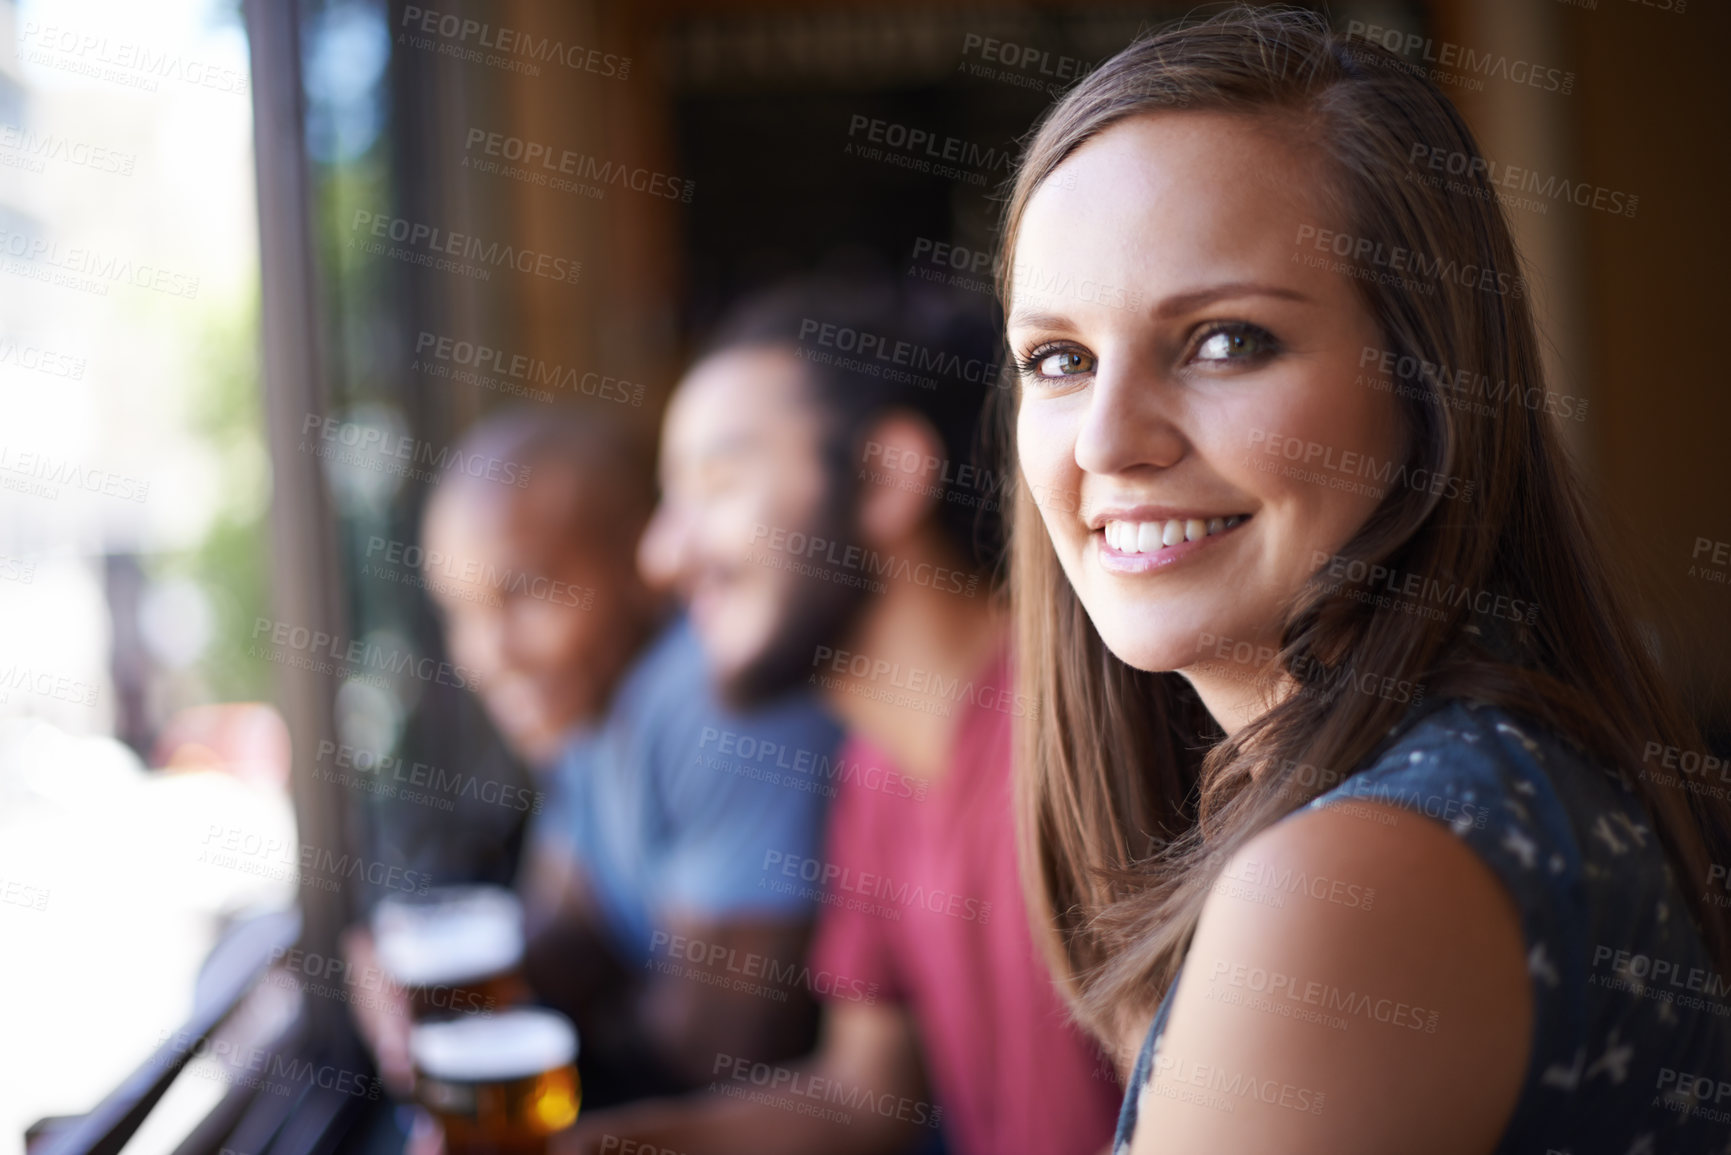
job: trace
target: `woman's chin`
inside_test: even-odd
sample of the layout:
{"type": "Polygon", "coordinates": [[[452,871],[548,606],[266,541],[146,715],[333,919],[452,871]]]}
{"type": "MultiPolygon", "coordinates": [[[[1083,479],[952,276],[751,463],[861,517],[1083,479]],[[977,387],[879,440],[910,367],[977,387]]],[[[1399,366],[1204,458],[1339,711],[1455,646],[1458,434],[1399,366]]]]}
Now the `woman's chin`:
{"type": "Polygon", "coordinates": [[[1175,672],[1194,662],[1196,654],[1195,633],[1182,639],[1164,634],[1151,636],[1145,631],[1102,632],[1102,640],[1112,654],[1127,665],[1145,672],[1175,672]]]}

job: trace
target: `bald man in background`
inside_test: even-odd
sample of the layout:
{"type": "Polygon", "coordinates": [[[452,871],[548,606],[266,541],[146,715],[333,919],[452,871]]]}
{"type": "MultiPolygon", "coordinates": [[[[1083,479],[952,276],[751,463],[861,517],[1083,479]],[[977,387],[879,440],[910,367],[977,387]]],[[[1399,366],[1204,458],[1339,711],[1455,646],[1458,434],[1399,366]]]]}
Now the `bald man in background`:
{"type": "MultiPolygon", "coordinates": [[[[797,694],[742,713],[719,702],[692,629],[644,586],[635,566],[635,547],[653,505],[652,459],[619,423],[600,413],[521,408],[483,419],[462,441],[455,459],[512,461],[528,476],[521,487],[448,470],[428,504],[421,522],[427,581],[453,662],[476,671],[482,704],[509,748],[530,766],[547,802],[531,824],[518,879],[528,929],[527,978],[539,998],[569,1014],[579,1025],[586,1102],[598,1105],[695,1085],[707,1078],[717,1050],[769,1058],[797,1054],[811,1039],[815,1010],[803,990],[775,999],[713,981],[677,947],[695,941],[738,957],[802,959],[813,917],[811,900],[762,889],[760,863],[767,850],[820,844],[825,796],[789,788],[715,756],[723,740],[829,756],[841,733],[812,697],[797,694]]],[[[355,1012],[389,1086],[406,1094],[409,1078],[406,1008],[362,1010],[355,1012]]],[[[370,935],[358,927],[348,937],[353,973],[374,960],[370,935]]]]}

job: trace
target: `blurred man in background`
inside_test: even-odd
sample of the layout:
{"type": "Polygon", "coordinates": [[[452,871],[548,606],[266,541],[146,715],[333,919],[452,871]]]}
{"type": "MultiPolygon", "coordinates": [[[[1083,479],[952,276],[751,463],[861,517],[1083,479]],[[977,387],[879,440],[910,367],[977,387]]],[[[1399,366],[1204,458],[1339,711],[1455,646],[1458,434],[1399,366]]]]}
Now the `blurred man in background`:
{"type": "Polygon", "coordinates": [[[645,573],[682,593],[729,700],[747,704],[801,685],[817,686],[851,733],[835,775],[841,786],[821,858],[779,851],[760,861],[766,886],[828,887],[809,970],[826,996],[818,1049],[795,1066],[753,1062],[726,1048],[713,1056],[711,1094],[649,1102],[580,1119],[572,1145],[586,1151],[624,1150],[626,1139],[691,1155],[782,1152],[887,1153],[931,1146],[940,1127],[948,1149],[967,1155],[1093,1155],[1109,1143],[1119,1095],[1095,1047],[1070,1025],[1030,936],[1018,882],[1010,801],[1010,723],[1020,704],[1010,682],[1004,614],[989,577],[998,546],[994,513],[1005,487],[973,454],[984,402],[999,379],[997,325],[934,300],[908,300],[892,289],[803,283],[743,309],[689,372],[673,399],[663,428],[662,499],[639,552],[645,573]]]}
{"type": "MultiPolygon", "coordinates": [[[[445,474],[423,514],[424,571],[453,661],[476,672],[485,710],[510,748],[531,766],[546,800],[530,829],[517,887],[525,905],[527,978],[538,996],[579,1024],[585,1097],[591,1105],[692,1086],[705,1078],[718,1048],[774,1059],[810,1045],[813,1009],[809,998],[772,1001],[700,979],[670,944],[700,942],[744,955],[799,956],[810,934],[811,899],[762,889],[756,867],[766,850],[795,846],[816,854],[825,810],[822,794],[782,790],[745,774],[716,772],[705,761],[721,738],[830,753],[840,732],[809,694],[760,699],[748,713],[727,709],[718,701],[694,634],[683,619],[668,620],[663,601],[643,586],[633,553],[652,504],[651,454],[601,413],[518,409],[485,419],[464,438],[454,459],[510,461],[524,485],[504,484],[454,468],[445,474]]],[[[400,1093],[408,1088],[407,1010],[400,1006],[356,1012],[388,1084],[400,1093]]],[[[370,934],[358,928],[348,936],[352,975],[375,958],[370,934]]]]}

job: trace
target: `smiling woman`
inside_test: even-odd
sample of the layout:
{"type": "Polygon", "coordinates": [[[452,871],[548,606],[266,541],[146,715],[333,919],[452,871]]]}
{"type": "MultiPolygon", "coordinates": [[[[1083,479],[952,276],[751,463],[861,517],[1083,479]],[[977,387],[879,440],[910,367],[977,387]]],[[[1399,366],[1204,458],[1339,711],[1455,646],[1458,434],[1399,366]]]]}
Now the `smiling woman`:
{"type": "MultiPolygon", "coordinates": [[[[1350,279],[1290,260],[1295,232],[1326,210],[1306,154],[1277,123],[1220,111],[1131,117],[1063,162],[1074,182],[1048,182],[1030,199],[1018,225],[1016,258],[1046,268],[1071,268],[1133,287],[1150,303],[1145,312],[1074,301],[1012,298],[1009,333],[1022,375],[1019,436],[1024,469],[1034,482],[1081,496],[1079,511],[1047,520],[1057,558],[1115,653],[1138,668],[1180,669],[1190,665],[1202,630],[1267,647],[1279,644],[1276,606],[1292,592],[1314,552],[1335,553],[1370,515],[1381,496],[1368,486],[1348,490],[1314,482],[1310,470],[1268,471],[1255,434],[1263,430],[1383,462],[1404,456],[1395,398],[1356,379],[1359,350],[1381,344],[1377,326],[1350,279]],[[1158,624],[1148,623],[1138,579],[1156,572],[1162,576],[1158,624]],[[1104,188],[1137,191],[1138,195],[1099,196],[1104,188]]],[[[1256,690],[1223,668],[1211,681],[1233,689],[1210,709],[1241,721],[1259,711],[1256,690]]]]}
{"type": "Polygon", "coordinates": [[[1134,44],[1087,77],[1051,111],[1030,145],[1008,201],[999,279],[1019,382],[1013,437],[1023,476],[1011,555],[1023,692],[1041,705],[1021,733],[1020,825],[1031,897],[1078,1015],[1128,1064],[1140,1046],[1119,1136],[1138,1151],[1496,1151],[1704,1146],[1721,1128],[1707,1074],[1731,1072],[1727,912],[1700,899],[1714,863],[1731,859],[1731,812],[1674,773],[1642,763],[1651,743],[1703,747],[1653,662],[1549,416],[1526,408],[1452,406],[1440,375],[1401,367],[1446,365],[1539,389],[1543,372],[1518,257],[1494,196],[1454,197],[1401,178],[1416,145],[1478,157],[1470,132],[1442,94],[1378,47],[1337,37],[1310,13],[1241,9],[1134,44]],[[1640,957],[1698,977],[1708,999],[1657,999],[1640,957]]]}

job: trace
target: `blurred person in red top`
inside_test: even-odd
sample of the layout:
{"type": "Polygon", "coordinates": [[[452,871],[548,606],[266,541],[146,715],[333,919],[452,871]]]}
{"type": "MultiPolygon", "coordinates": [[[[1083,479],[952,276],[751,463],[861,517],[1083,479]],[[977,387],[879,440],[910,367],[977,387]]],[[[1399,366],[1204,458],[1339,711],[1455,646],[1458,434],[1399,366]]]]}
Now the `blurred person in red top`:
{"type": "Polygon", "coordinates": [[[964,1155],[1094,1155],[1110,1140],[1119,1091],[1098,1049],[1072,1026],[1029,932],[1016,865],[1010,801],[1010,725],[1021,704],[1009,680],[1005,611],[990,582],[1004,482],[975,461],[982,410],[999,377],[998,332],[992,318],[885,286],[804,282],[747,305],[717,336],[675,392],[662,432],[662,499],[638,550],[645,575],[685,598],[723,692],[741,705],[799,684],[819,690],[851,735],[836,762],[813,769],[838,788],[822,859],[766,854],[762,886],[822,894],[817,936],[802,977],[824,1001],[818,1048],[802,1062],[778,1066],[717,1054],[709,1094],[643,1103],[579,1120],[574,1147],[587,1151],[623,1150],[627,1140],[691,1155],[812,1151],[869,1153],[945,1149],[964,1155]]]}

